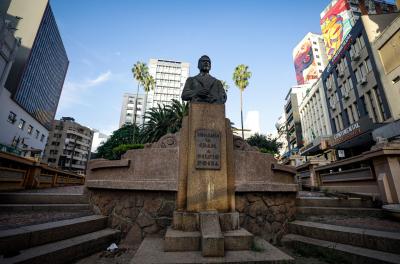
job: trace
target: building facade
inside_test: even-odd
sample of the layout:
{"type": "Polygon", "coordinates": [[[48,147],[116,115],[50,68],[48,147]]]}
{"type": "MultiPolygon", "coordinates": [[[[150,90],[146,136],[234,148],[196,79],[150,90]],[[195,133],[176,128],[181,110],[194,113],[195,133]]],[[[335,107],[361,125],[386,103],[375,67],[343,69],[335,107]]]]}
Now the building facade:
{"type": "Polygon", "coordinates": [[[339,49],[328,65],[322,76],[322,81],[326,95],[328,110],[333,134],[332,146],[337,149],[340,149],[346,152],[345,156],[356,155],[364,151],[369,150],[372,144],[372,131],[384,123],[390,122],[394,120],[393,112],[390,107],[392,99],[394,104],[398,104],[398,97],[389,98],[386,93],[379,72],[377,65],[377,61],[372,51],[373,47],[371,43],[378,37],[380,33],[379,29],[384,30],[398,15],[398,13],[391,14],[362,16],[362,19],[358,20],[349,33],[339,49]]]}
{"type": "Polygon", "coordinates": [[[126,124],[133,124],[135,119],[135,114],[136,116],[136,124],[137,126],[142,125],[144,121],[144,117],[146,109],[146,96],[144,95],[138,95],[137,100],[136,98],[136,94],[129,93],[125,93],[123,96],[123,100],[121,108],[121,113],[120,118],[119,127],[121,127],[126,124]]]}
{"type": "Polygon", "coordinates": [[[97,152],[97,148],[106,142],[110,137],[110,136],[103,133],[95,129],[93,131],[93,137],[91,151],[93,153],[97,152]]]}
{"type": "Polygon", "coordinates": [[[87,163],[90,158],[91,149],[93,137],[93,132],[90,128],[83,126],[78,123],[71,117],[62,117],[61,120],[53,120],[45,150],[43,161],[47,163],[51,166],[58,167],[63,170],[76,172],[77,173],[84,174],[87,166],[87,163]]]}
{"type": "Polygon", "coordinates": [[[3,24],[0,44],[2,48],[2,60],[12,54],[13,63],[9,60],[6,66],[6,70],[2,70],[0,90],[0,143],[7,148],[12,148],[19,154],[26,156],[42,155],[48,136],[49,125],[53,119],[56,111],[68,64],[68,60],[48,0],[28,1],[15,0],[11,1],[1,1],[0,8],[6,25],[14,35],[14,44],[10,44],[10,37],[5,33],[3,24]],[[16,41],[20,44],[20,48],[11,52],[10,47],[16,45],[16,41]]]}
{"type": "Polygon", "coordinates": [[[10,21],[14,20],[14,25],[18,30],[15,32],[15,36],[21,39],[21,47],[18,51],[7,80],[5,86],[12,94],[13,100],[41,124],[48,129],[50,129],[52,120],[54,119],[62,89],[69,62],[51,7],[47,0],[30,1],[18,0],[12,0],[7,11],[10,21]]]}
{"type": "Polygon", "coordinates": [[[321,35],[315,34],[310,32],[305,36],[293,50],[293,59],[295,68],[297,84],[301,85],[315,82],[320,76],[327,64],[327,57],[326,55],[324,41],[321,35]]]}
{"type": "Polygon", "coordinates": [[[174,61],[155,59],[150,59],[149,64],[149,71],[150,75],[152,75],[156,82],[155,88],[148,93],[146,102],[146,109],[149,109],[158,105],[170,105],[173,99],[181,101],[181,94],[183,90],[186,80],[189,76],[189,63],[184,62],[174,61]]]}
{"type": "Polygon", "coordinates": [[[2,151],[10,151],[20,155],[34,156],[39,153],[44,149],[48,135],[48,130],[36,120],[13,100],[11,92],[4,87],[14,61],[16,57],[21,44],[21,39],[14,36],[15,27],[6,16],[6,8],[2,7],[0,18],[0,128],[0,143],[2,151]]]}
{"type": "Polygon", "coordinates": [[[320,13],[320,25],[326,48],[326,53],[329,60],[334,56],[352,28],[360,17],[361,15],[376,14],[392,13],[397,10],[396,5],[385,1],[377,0],[332,0],[326,8],[320,13]]]}
{"type": "Polygon", "coordinates": [[[296,153],[304,144],[303,140],[301,123],[299,111],[299,106],[302,102],[307,92],[310,88],[312,84],[307,84],[303,85],[299,85],[291,87],[285,99],[286,103],[285,102],[284,110],[286,122],[284,127],[286,131],[288,140],[288,147],[289,153],[286,154],[290,156],[292,153],[296,153]]]}
{"type": "Polygon", "coordinates": [[[308,145],[318,138],[332,136],[332,131],[327,106],[325,98],[326,98],[321,79],[318,79],[307,93],[299,107],[299,111],[300,115],[302,131],[303,133],[304,145],[308,145]]]}

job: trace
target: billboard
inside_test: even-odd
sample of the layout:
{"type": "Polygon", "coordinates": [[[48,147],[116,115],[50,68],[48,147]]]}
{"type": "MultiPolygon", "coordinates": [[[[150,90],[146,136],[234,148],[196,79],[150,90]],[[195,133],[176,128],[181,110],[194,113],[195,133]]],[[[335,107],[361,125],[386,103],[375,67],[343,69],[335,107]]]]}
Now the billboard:
{"type": "Polygon", "coordinates": [[[309,83],[310,80],[318,79],[318,71],[316,63],[314,58],[311,41],[306,37],[297,45],[293,51],[293,55],[296,77],[298,85],[309,83]]]}
{"type": "Polygon", "coordinates": [[[321,14],[321,18],[320,22],[321,28],[322,33],[326,48],[326,54],[329,60],[334,56],[336,52],[339,48],[343,40],[350,31],[352,26],[351,15],[350,7],[347,0],[339,0],[337,1],[332,1],[332,5],[328,6],[321,14]]]}

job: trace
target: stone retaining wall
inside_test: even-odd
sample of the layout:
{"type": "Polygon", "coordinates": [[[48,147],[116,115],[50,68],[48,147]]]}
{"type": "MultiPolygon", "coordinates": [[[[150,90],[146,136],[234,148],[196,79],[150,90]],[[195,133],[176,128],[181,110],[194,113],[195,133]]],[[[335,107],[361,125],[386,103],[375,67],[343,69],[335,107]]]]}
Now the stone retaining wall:
{"type": "Polygon", "coordinates": [[[252,192],[238,193],[235,194],[236,202],[236,209],[240,214],[240,225],[247,230],[255,235],[262,236],[265,240],[275,244],[279,243],[283,235],[288,232],[288,222],[294,220],[295,216],[295,203],[296,193],[290,192],[252,192]]]}
{"type": "MultiPolygon", "coordinates": [[[[89,194],[90,202],[96,213],[109,216],[109,226],[120,230],[128,243],[139,244],[146,235],[153,234],[164,235],[167,227],[171,225],[173,212],[175,207],[175,202],[176,192],[170,191],[109,190],[103,189],[89,189],[88,194],[89,194]]],[[[236,192],[235,196],[236,200],[236,208],[240,215],[240,222],[241,226],[256,235],[261,236],[268,241],[275,243],[279,242],[283,234],[287,232],[288,221],[293,220],[295,212],[295,192],[236,192]]]]}

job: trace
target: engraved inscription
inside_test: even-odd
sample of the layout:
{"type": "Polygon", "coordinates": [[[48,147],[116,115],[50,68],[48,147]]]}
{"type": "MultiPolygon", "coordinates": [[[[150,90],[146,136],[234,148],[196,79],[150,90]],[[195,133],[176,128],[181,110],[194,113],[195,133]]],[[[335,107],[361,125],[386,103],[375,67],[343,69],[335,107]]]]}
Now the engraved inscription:
{"type": "Polygon", "coordinates": [[[195,161],[196,165],[196,169],[204,169],[219,170],[221,166],[220,165],[220,141],[221,136],[219,131],[207,129],[198,129],[195,134],[196,150],[196,159],[195,161]]]}

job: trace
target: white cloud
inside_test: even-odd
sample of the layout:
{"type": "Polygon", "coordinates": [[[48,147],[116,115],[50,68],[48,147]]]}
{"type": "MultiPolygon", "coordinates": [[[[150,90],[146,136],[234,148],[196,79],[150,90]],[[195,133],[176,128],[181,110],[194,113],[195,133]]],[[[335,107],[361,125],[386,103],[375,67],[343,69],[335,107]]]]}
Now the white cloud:
{"type": "Polygon", "coordinates": [[[112,75],[111,70],[101,74],[93,79],[88,79],[84,81],[80,82],[74,82],[66,81],[63,88],[58,109],[59,110],[65,109],[77,104],[81,105],[90,106],[86,102],[82,100],[82,94],[87,91],[91,88],[98,86],[106,82],[111,79],[112,75]]]}

